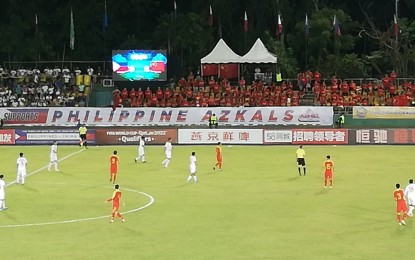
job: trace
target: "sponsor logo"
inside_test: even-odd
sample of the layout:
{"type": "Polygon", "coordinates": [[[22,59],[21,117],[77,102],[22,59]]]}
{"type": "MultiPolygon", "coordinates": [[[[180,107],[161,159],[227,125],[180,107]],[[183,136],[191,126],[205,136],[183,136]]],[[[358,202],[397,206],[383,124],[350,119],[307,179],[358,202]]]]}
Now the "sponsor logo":
{"type": "Polygon", "coordinates": [[[298,121],[303,122],[318,122],[320,121],[320,117],[318,113],[315,113],[312,109],[308,109],[305,113],[301,114],[300,115],[298,121]]]}

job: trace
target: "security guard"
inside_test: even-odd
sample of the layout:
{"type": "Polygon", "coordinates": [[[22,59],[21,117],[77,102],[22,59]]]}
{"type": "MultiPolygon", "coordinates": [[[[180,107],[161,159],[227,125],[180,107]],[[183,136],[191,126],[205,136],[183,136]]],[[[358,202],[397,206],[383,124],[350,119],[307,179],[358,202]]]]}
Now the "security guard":
{"type": "Polygon", "coordinates": [[[87,129],[85,125],[83,123],[80,128],[79,126],[79,131],[80,141],[79,145],[80,147],[83,146],[86,148],[87,148],[87,129]]]}
{"type": "Polygon", "coordinates": [[[342,128],[345,122],[345,117],[343,113],[339,116],[339,117],[337,121],[337,124],[338,128],[342,128]]]}
{"type": "Polygon", "coordinates": [[[211,114],[213,115],[209,118],[209,126],[211,129],[213,125],[216,129],[218,126],[217,118],[215,114],[211,114]]]}

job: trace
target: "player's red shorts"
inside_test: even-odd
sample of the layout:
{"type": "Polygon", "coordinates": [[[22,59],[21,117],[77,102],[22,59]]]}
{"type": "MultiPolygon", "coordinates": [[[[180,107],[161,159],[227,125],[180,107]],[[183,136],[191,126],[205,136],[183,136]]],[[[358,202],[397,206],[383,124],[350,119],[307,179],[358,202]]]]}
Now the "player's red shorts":
{"type": "Polygon", "coordinates": [[[117,212],[119,209],[119,204],[117,205],[113,204],[113,212],[117,212]]]}
{"type": "Polygon", "coordinates": [[[111,175],[116,174],[117,174],[118,170],[118,168],[116,167],[110,167],[110,173],[111,175]]]}
{"type": "Polygon", "coordinates": [[[397,205],[397,213],[404,212],[406,212],[408,210],[407,206],[405,202],[399,202],[397,205]]]}
{"type": "Polygon", "coordinates": [[[325,179],[332,179],[332,172],[325,172],[325,179]]]}

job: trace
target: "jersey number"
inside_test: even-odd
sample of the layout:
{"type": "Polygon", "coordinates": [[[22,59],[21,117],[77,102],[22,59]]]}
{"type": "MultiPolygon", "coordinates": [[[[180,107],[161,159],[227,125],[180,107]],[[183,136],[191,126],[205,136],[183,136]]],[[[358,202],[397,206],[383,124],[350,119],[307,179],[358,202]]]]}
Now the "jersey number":
{"type": "Polygon", "coordinates": [[[113,163],[114,165],[116,161],[113,157],[111,160],[112,165],[113,163]]]}
{"type": "Polygon", "coordinates": [[[397,200],[401,200],[402,199],[401,194],[397,193],[399,194],[396,194],[396,196],[397,200]]]}

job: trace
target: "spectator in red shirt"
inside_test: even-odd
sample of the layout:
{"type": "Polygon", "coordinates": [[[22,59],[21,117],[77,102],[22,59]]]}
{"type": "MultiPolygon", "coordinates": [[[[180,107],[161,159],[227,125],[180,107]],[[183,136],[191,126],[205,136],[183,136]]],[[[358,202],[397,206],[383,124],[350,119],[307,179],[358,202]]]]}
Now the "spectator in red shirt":
{"type": "Polygon", "coordinates": [[[245,88],[245,84],[246,84],[244,77],[241,77],[240,82],[239,80],[239,85],[241,88],[245,88]]]}
{"type": "Polygon", "coordinates": [[[158,87],[157,91],[156,89],[156,97],[158,101],[162,100],[164,95],[163,94],[163,90],[162,92],[161,87],[158,87]]]}
{"type": "Polygon", "coordinates": [[[129,94],[130,98],[130,99],[134,99],[135,98],[137,93],[135,89],[133,88],[135,87],[133,87],[130,92],[129,94]]]}
{"type": "Polygon", "coordinates": [[[128,88],[124,88],[121,93],[121,96],[123,101],[128,99],[129,93],[127,89],[128,88]]]}
{"type": "Polygon", "coordinates": [[[170,88],[165,88],[164,91],[164,97],[165,99],[169,99],[172,95],[172,90],[171,92],[170,88]]]}
{"type": "Polygon", "coordinates": [[[321,73],[320,75],[319,71],[316,71],[314,74],[314,78],[315,82],[320,83],[321,77],[321,73]]]}
{"type": "Polygon", "coordinates": [[[216,81],[214,77],[212,76],[209,81],[209,86],[211,87],[216,84],[216,81]]]}
{"type": "Polygon", "coordinates": [[[151,87],[147,87],[146,91],[145,92],[145,97],[147,100],[148,102],[152,97],[152,92],[150,88],[151,87]]]}
{"type": "Polygon", "coordinates": [[[186,85],[186,81],[184,77],[183,77],[179,80],[178,85],[181,87],[185,87],[186,85]]]}
{"type": "Polygon", "coordinates": [[[343,96],[347,96],[349,93],[349,86],[347,82],[348,81],[344,81],[341,86],[342,92],[342,94],[343,96]]]}

